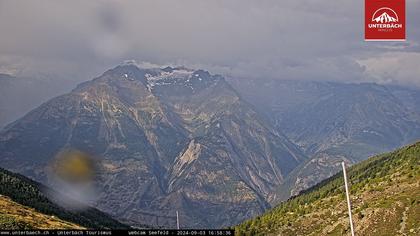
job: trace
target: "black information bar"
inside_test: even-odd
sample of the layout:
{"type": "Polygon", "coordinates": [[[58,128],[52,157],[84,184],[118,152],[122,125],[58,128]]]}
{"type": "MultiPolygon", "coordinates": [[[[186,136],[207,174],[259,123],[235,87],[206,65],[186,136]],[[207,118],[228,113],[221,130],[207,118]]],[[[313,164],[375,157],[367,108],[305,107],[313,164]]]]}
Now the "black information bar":
{"type": "Polygon", "coordinates": [[[219,230],[209,230],[205,229],[201,230],[195,230],[189,229],[183,230],[157,229],[159,230],[145,229],[137,229],[135,230],[0,230],[0,236],[23,236],[40,235],[49,236],[47,235],[56,236],[101,236],[118,235],[141,236],[164,236],[168,235],[187,236],[234,236],[234,230],[227,230],[223,229],[219,230]]]}

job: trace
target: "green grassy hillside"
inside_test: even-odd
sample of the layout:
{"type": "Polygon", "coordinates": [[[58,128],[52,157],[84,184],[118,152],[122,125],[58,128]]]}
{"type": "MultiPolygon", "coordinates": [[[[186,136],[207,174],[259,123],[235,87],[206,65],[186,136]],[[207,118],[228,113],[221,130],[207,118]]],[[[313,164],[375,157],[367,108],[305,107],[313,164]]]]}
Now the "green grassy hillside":
{"type": "Polygon", "coordinates": [[[82,211],[73,212],[65,209],[50,201],[40,189],[46,188],[46,187],[21,175],[10,172],[1,168],[0,169],[0,229],[64,229],[74,228],[107,229],[123,229],[129,227],[113,219],[106,214],[94,208],[88,208],[82,211]]]}
{"type": "MultiPolygon", "coordinates": [[[[348,169],[354,226],[357,235],[420,235],[420,227],[420,142],[419,142],[392,152],[373,157],[348,169]]],[[[292,198],[269,211],[263,215],[245,222],[235,227],[236,233],[240,235],[350,235],[342,172],[334,176],[292,198]]]]}
{"type": "Polygon", "coordinates": [[[58,217],[41,213],[34,209],[20,204],[13,201],[10,198],[0,195],[0,229],[14,230],[35,229],[85,229],[85,228],[73,223],[59,219],[58,217]]]}

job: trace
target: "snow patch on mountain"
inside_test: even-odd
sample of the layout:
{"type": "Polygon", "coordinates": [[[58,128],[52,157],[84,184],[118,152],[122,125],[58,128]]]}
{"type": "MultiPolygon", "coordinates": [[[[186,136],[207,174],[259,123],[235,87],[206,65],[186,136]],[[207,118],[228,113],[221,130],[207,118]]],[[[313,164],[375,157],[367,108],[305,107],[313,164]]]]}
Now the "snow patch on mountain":
{"type": "Polygon", "coordinates": [[[156,86],[175,85],[173,84],[179,85],[183,85],[188,87],[194,90],[192,82],[195,80],[201,81],[203,80],[197,72],[193,70],[187,69],[182,67],[178,68],[172,68],[168,67],[158,71],[154,71],[150,73],[145,73],[145,77],[147,81],[149,90],[154,88],[156,86]]]}
{"type": "Polygon", "coordinates": [[[165,81],[169,82],[170,80],[181,79],[189,80],[189,79],[193,73],[193,71],[192,70],[182,69],[175,69],[171,71],[162,71],[156,75],[154,75],[147,73],[145,76],[149,84],[154,85],[165,81]]]}

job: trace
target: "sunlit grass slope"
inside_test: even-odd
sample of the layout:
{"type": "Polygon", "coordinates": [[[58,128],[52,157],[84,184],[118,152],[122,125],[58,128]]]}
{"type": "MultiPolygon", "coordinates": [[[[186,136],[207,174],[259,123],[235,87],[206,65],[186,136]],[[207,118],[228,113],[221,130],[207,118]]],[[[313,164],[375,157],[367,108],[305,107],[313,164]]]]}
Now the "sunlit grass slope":
{"type": "MultiPolygon", "coordinates": [[[[356,235],[420,235],[420,141],[393,152],[375,156],[348,169],[348,176],[350,180],[350,187],[353,217],[356,235]]],[[[254,218],[235,227],[236,232],[240,235],[349,235],[350,233],[343,183],[342,172],[303,192],[299,195],[279,205],[261,216],[254,218]]]]}

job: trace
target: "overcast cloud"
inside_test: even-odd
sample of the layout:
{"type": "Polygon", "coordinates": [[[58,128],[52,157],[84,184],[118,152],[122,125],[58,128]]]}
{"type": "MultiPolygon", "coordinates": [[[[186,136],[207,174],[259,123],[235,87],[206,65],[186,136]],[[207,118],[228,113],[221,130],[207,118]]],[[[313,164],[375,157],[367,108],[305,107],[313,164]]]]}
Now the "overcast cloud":
{"type": "Polygon", "coordinates": [[[228,76],[244,78],[267,78],[348,81],[357,82],[372,81],[382,83],[395,83],[420,86],[420,0],[406,0],[407,10],[407,41],[402,43],[364,42],[363,14],[364,0],[318,0],[248,1],[244,0],[230,1],[197,0],[187,1],[94,1],[0,0],[0,72],[34,76],[53,75],[59,78],[71,78],[79,81],[89,79],[125,60],[129,59],[161,65],[184,65],[195,68],[201,68],[228,76]]]}

